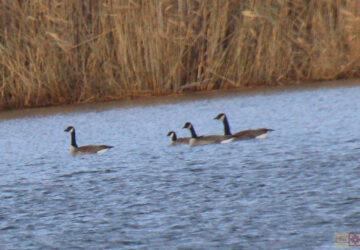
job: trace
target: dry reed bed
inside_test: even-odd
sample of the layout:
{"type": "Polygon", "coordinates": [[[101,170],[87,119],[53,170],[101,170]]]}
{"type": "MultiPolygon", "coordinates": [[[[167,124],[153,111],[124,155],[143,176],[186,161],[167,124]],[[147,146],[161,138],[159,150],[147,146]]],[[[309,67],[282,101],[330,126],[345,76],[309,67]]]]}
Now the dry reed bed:
{"type": "Polygon", "coordinates": [[[313,80],[360,77],[360,0],[221,0],[207,1],[185,0],[95,0],[81,1],[75,0],[29,1],[0,0],[0,108],[10,108],[84,102],[101,100],[118,99],[128,96],[168,94],[188,90],[209,90],[213,89],[276,84],[297,80],[313,80]]]}

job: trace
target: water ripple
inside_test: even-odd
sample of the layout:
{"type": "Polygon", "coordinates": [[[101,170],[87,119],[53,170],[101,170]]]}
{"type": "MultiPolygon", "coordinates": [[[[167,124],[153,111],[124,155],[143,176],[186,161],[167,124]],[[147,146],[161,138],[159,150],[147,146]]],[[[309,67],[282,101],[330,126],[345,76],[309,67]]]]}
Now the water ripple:
{"type": "Polygon", "coordinates": [[[360,168],[358,161],[360,156],[358,132],[360,102],[354,102],[360,95],[360,87],[306,90],[295,92],[285,91],[271,94],[195,100],[183,103],[133,107],[125,109],[120,107],[100,112],[89,111],[31,118],[2,121],[2,128],[9,135],[0,142],[2,153],[0,163],[0,249],[78,248],[93,249],[151,248],[208,249],[214,248],[237,249],[294,249],[329,248],[333,246],[334,233],[358,231],[360,196],[360,168]],[[268,127],[277,129],[265,140],[240,141],[222,145],[212,145],[191,148],[187,146],[169,147],[169,139],[165,136],[167,131],[175,129],[180,137],[188,136],[188,132],[180,129],[185,121],[192,121],[201,134],[216,134],[222,132],[222,124],[212,119],[219,112],[227,112],[233,131],[251,128],[268,127]],[[104,143],[116,146],[104,155],[73,157],[68,154],[69,138],[62,130],[70,124],[77,127],[79,144],[104,143]]]}

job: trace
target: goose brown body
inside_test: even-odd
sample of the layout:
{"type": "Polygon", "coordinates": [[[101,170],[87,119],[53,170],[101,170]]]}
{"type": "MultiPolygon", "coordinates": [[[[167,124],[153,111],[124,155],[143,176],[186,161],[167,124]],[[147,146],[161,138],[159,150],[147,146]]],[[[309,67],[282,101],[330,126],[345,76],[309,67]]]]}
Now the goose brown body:
{"type": "Polygon", "coordinates": [[[70,153],[74,155],[78,155],[95,154],[99,154],[105,152],[111,148],[113,148],[113,146],[103,145],[88,145],[84,146],[78,147],[73,147],[70,149],[70,153]]]}
{"type": "Polygon", "coordinates": [[[263,128],[246,130],[240,131],[234,134],[231,133],[230,126],[226,116],[224,113],[220,113],[213,119],[221,120],[223,121],[224,129],[224,135],[230,136],[233,141],[240,140],[256,139],[257,138],[259,139],[266,138],[269,132],[273,131],[273,129],[263,128]]]}
{"type": "Polygon", "coordinates": [[[71,141],[70,154],[73,155],[78,155],[95,154],[99,154],[103,153],[107,151],[111,148],[113,148],[113,146],[105,145],[89,145],[78,147],[77,143],[76,142],[75,128],[71,126],[69,126],[63,131],[68,132],[70,132],[71,136],[71,141]]]}
{"type": "Polygon", "coordinates": [[[190,139],[191,139],[190,137],[186,137],[178,138],[177,137],[176,133],[173,131],[169,131],[171,132],[167,132],[169,133],[166,135],[171,137],[171,141],[170,145],[172,146],[181,145],[189,144],[190,139]]]}
{"type": "Polygon", "coordinates": [[[220,143],[223,141],[230,138],[232,136],[222,135],[213,135],[201,136],[197,136],[197,135],[193,126],[190,122],[186,122],[183,128],[188,128],[191,134],[191,138],[188,145],[193,146],[207,145],[210,144],[220,143]]]}

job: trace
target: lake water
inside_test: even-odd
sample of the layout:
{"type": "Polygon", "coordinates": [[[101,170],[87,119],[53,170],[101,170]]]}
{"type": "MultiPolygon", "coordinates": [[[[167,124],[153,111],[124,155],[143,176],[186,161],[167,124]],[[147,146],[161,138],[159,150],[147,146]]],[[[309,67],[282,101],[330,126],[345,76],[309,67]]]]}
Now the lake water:
{"type": "Polygon", "coordinates": [[[0,249],[60,249],[83,248],[87,249],[162,248],[189,248],[204,249],[215,248],[250,249],[328,249],[334,248],[334,233],[360,232],[360,85],[344,83],[345,85],[320,88],[281,88],[241,93],[225,93],[166,98],[158,98],[135,101],[2,112],[0,116],[0,249]],[[213,118],[220,112],[226,112],[233,132],[245,129],[264,127],[275,129],[266,140],[253,140],[197,147],[182,146],[170,147],[167,132],[174,129],[180,136],[189,136],[189,131],[181,128],[186,121],[191,121],[199,134],[222,134],[223,124],[213,118]],[[70,125],[76,127],[78,144],[107,144],[115,146],[104,155],[69,156],[70,135],[63,130],[70,125]]]}

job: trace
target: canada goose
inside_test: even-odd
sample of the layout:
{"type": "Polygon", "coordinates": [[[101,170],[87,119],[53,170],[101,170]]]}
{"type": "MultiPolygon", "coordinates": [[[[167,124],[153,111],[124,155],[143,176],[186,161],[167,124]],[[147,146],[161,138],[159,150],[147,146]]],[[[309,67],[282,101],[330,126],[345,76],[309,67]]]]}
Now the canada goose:
{"type": "Polygon", "coordinates": [[[224,129],[224,135],[231,136],[232,141],[233,140],[238,140],[257,139],[264,139],[268,137],[269,132],[273,131],[273,129],[262,128],[250,130],[245,130],[232,134],[230,128],[229,123],[225,114],[224,113],[220,113],[213,119],[221,120],[223,121],[224,129]]]}
{"type": "Polygon", "coordinates": [[[201,136],[197,136],[197,135],[193,126],[190,122],[186,122],[183,127],[183,128],[187,128],[189,129],[191,134],[191,138],[189,142],[189,145],[192,146],[204,145],[218,143],[222,143],[222,141],[223,141],[230,138],[232,136],[223,135],[225,136],[219,135],[215,135],[201,136]]]}
{"type": "Polygon", "coordinates": [[[166,135],[171,137],[171,141],[170,145],[172,146],[179,145],[189,144],[189,140],[192,138],[189,137],[177,138],[176,133],[173,131],[169,131],[171,132],[167,132],[169,133],[166,135]]]}
{"type": "Polygon", "coordinates": [[[78,155],[93,154],[97,153],[99,154],[103,153],[107,151],[111,148],[113,148],[113,146],[103,145],[90,145],[78,147],[76,142],[75,129],[74,127],[70,126],[63,131],[67,132],[70,132],[71,136],[71,141],[70,154],[73,155],[78,155]]]}

